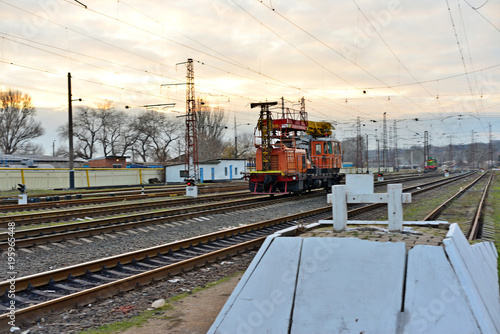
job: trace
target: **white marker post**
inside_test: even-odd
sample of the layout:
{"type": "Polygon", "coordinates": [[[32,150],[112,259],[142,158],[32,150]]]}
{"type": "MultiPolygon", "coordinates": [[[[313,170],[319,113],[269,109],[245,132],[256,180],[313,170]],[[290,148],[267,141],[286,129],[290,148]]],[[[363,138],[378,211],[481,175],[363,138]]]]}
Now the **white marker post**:
{"type": "MultiPolygon", "coordinates": [[[[387,193],[373,193],[373,178],[369,175],[353,175],[346,175],[346,185],[338,185],[332,186],[332,194],[328,196],[328,202],[332,204],[333,227],[335,232],[344,231],[348,223],[347,216],[347,203],[387,203],[388,207],[388,229],[391,231],[401,231],[403,227],[403,203],[411,203],[411,194],[408,193],[402,194],[402,184],[391,184],[387,186],[387,193]]],[[[377,222],[359,221],[350,221],[349,224],[368,224],[377,222]]]]}

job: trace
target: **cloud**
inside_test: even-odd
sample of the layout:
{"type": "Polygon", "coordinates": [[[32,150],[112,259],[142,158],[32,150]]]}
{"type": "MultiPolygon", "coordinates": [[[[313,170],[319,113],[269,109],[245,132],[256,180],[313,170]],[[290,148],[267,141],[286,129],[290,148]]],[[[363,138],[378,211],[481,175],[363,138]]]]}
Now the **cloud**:
{"type": "MultiPolygon", "coordinates": [[[[127,0],[118,2],[84,1],[88,9],[70,1],[54,0],[34,0],[19,2],[11,1],[0,2],[0,88],[12,87],[29,93],[40,107],[56,110],[65,109],[67,102],[67,72],[73,74],[73,95],[82,98],[92,106],[105,100],[112,100],[119,106],[132,105],[136,106],[174,101],[177,109],[184,110],[185,91],[182,87],[170,88],[161,85],[185,81],[185,66],[175,64],[194,58],[196,93],[205,98],[219,95],[221,100],[231,99],[231,109],[242,122],[256,121],[257,114],[247,106],[250,101],[277,100],[282,96],[291,101],[306,97],[309,117],[314,120],[328,118],[332,121],[353,121],[357,117],[381,120],[384,111],[396,118],[403,118],[409,115],[440,119],[452,114],[471,114],[478,117],[500,112],[500,66],[494,67],[500,58],[499,38],[500,4],[492,1],[476,11],[464,2],[450,2],[450,9],[444,4],[429,0],[417,1],[390,0],[378,2],[358,0],[352,2],[324,1],[196,1],[188,0],[175,2],[127,0]]],[[[472,7],[482,6],[482,1],[471,1],[472,7]]],[[[497,122],[492,132],[500,133],[497,122]]]]}

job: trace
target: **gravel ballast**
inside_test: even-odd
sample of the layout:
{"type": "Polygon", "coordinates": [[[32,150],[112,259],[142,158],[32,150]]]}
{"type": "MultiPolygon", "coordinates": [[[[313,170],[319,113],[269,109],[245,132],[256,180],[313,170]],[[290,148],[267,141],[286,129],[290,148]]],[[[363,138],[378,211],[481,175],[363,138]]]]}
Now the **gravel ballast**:
{"type": "MultiPolygon", "coordinates": [[[[318,196],[274,204],[254,209],[232,212],[221,214],[190,219],[184,223],[179,222],[163,227],[153,225],[136,229],[94,237],[78,239],[57,243],[39,246],[16,251],[16,265],[17,277],[21,277],[77,264],[102,258],[185,239],[221,230],[280,217],[309,210],[327,205],[325,196],[318,196]]],[[[3,251],[0,266],[0,280],[7,280],[7,253],[3,251]]]]}

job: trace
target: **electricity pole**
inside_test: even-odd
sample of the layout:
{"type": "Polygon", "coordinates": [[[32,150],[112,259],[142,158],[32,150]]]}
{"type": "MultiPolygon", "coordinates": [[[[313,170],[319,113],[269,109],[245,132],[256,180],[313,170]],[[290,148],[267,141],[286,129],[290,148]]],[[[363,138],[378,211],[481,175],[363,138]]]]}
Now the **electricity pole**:
{"type": "Polygon", "coordinates": [[[488,158],[489,162],[488,166],[494,167],[493,154],[493,150],[494,152],[493,146],[492,133],[491,124],[489,124],[489,137],[488,154],[488,158]]]}
{"type": "Polygon", "coordinates": [[[429,152],[428,135],[428,131],[425,131],[424,134],[424,169],[427,163],[428,158],[429,160],[429,152]]]}
{"type": "Polygon", "coordinates": [[[384,112],[383,117],[383,125],[382,144],[382,148],[383,164],[384,172],[387,172],[387,147],[387,131],[386,116],[386,112],[384,112]]]}
{"type": "Polygon", "coordinates": [[[75,189],[74,176],[74,157],[73,136],[73,126],[72,107],[72,103],[71,80],[71,73],[68,72],[68,126],[69,148],[69,189],[75,189]]]}
{"type": "Polygon", "coordinates": [[[357,119],[357,127],[356,146],[356,150],[357,154],[356,159],[356,171],[357,173],[360,168],[362,171],[363,165],[363,154],[361,130],[360,116],[357,119]]]}
{"type": "Polygon", "coordinates": [[[193,59],[189,58],[186,62],[176,64],[186,64],[187,71],[186,106],[186,118],[185,123],[186,127],[185,140],[185,163],[186,177],[185,181],[190,182],[197,182],[198,178],[198,172],[199,164],[198,160],[197,129],[197,118],[195,102],[194,70],[193,59]]]}

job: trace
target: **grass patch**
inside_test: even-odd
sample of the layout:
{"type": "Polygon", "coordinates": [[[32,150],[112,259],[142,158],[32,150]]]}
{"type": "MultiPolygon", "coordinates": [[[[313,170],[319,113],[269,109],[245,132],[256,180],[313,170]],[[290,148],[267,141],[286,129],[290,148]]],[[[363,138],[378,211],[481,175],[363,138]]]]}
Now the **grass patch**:
{"type": "Polygon", "coordinates": [[[471,182],[465,180],[456,184],[446,186],[445,190],[442,190],[431,197],[427,197],[425,200],[421,200],[411,203],[403,205],[403,212],[405,221],[420,221],[437,207],[449,199],[449,197],[455,194],[466,184],[471,182]]]}
{"type": "Polygon", "coordinates": [[[150,319],[169,319],[169,317],[165,315],[165,312],[174,308],[173,304],[177,301],[181,300],[191,294],[194,294],[212,287],[227,281],[232,278],[242,273],[243,272],[238,272],[214,282],[211,282],[202,286],[194,288],[192,292],[176,295],[166,300],[166,304],[162,307],[152,310],[147,310],[142,312],[138,315],[125,320],[109,324],[103,325],[95,329],[80,332],[80,334],[112,334],[119,333],[134,327],[140,327],[147,323],[150,319]]]}
{"type": "MultiPolygon", "coordinates": [[[[500,172],[495,172],[490,188],[487,199],[487,204],[490,210],[487,210],[491,217],[488,217],[494,222],[495,230],[495,246],[500,255],[500,204],[499,206],[500,200],[500,172]]],[[[498,268],[500,268],[500,256],[498,259],[498,268]]],[[[500,279],[500,273],[499,276],[500,279]]]]}

